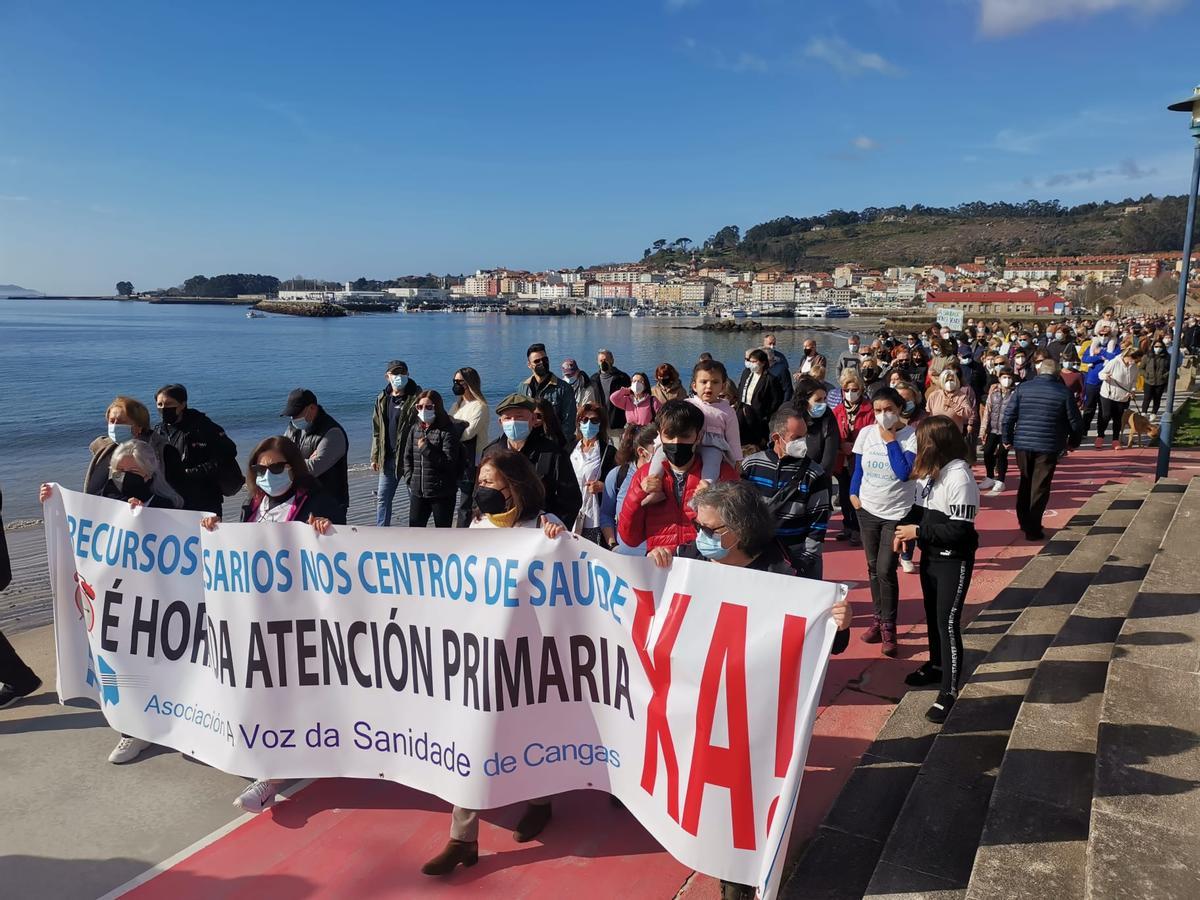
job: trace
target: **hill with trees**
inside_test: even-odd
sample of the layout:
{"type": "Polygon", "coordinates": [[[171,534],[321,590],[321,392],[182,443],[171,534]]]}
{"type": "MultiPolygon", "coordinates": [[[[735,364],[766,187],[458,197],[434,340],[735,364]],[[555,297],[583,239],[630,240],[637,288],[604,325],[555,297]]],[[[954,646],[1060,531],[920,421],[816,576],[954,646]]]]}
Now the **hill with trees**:
{"type": "Polygon", "coordinates": [[[978,201],[947,208],[922,206],[871,207],[858,211],[832,210],[823,215],[805,217],[785,216],[752,226],[743,233],[737,225],[725,226],[698,246],[687,238],[657,240],[643,252],[643,263],[658,266],[691,262],[694,257],[706,264],[753,270],[820,271],[842,262],[859,262],[871,268],[944,262],[955,263],[979,257],[1087,255],[1181,250],[1187,199],[1183,196],[1148,197],[1066,207],[1056,200],[988,203],[978,201]]]}

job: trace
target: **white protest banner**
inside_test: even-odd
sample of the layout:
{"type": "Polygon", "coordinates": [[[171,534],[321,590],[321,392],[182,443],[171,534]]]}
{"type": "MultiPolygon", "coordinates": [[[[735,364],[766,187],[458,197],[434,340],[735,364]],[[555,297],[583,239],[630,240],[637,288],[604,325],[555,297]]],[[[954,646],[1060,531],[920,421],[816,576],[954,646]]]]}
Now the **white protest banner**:
{"type": "Polygon", "coordinates": [[[940,307],[937,312],[936,317],[936,321],[938,325],[946,327],[953,331],[962,331],[964,319],[964,314],[962,310],[944,307],[940,307]]]}
{"type": "Polygon", "coordinates": [[[342,776],[396,780],[465,807],[486,808],[587,787],[615,794],[673,856],[701,872],[774,891],[783,861],[814,713],[835,628],[829,612],[843,587],[705,562],[678,560],[666,571],[569,536],[550,541],[538,529],[457,530],[339,527],[323,537],[304,524],[224,524],[207,533],[194,512],[141,508],[57,488],[45,507],[61,698],[95,698],[113,729],[174,748],[228,772],[254,777],[300,778],[342,776]]]}

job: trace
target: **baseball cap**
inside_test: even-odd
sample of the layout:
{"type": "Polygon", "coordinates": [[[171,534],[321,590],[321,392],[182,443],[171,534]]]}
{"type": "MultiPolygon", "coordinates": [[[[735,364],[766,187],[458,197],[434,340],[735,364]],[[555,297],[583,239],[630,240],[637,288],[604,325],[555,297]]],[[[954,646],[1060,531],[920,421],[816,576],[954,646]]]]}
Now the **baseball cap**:
{"type": "Polygon", "coordinates": [[[280,414],[281,417],[294,417],[300,414],[307,406],[317,403],[317,399],[314,393],[308,389],[296,388],[289,393],[284,409],[280,414]]]}
{"type": "Polygon", "coordinates": [[[564,375],[569,376],[573,376],[579,373],[579,368],[575,359],[571,358],[566,358],[561,365],[561,370],[564,375]]]}
{"type": "Polygon", "coordinates": [[[495,413],[500,414],[508,410],[515,409],[523,409],[530,412],[534,412],[536,407],[534,401],[530,398],[522,394],[515,393],[506,396],[498,402],[495,413]]]}
{"type": "Polygon", "coordinates": [[[392,360],[387,363],[385,371],[390,374],[395,370],[402,369],[403,373],[407,374],[408,370],[407,364],[402,360],[392,360]]]}

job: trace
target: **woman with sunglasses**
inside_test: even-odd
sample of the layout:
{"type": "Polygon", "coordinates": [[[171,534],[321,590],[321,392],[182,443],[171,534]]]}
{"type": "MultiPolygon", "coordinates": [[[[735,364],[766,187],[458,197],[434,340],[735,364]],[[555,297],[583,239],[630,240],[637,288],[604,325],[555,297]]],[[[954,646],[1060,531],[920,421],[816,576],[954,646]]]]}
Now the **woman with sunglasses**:
{"type": "MultiPolygon", "coordinates": [[[[566,531],[561,519],[545,511],[545,489],[539,475],[527,458],[519,452],[496,448],[481,462],[474,496],[474,516],[470,528],[540,528],[547,538],[556,539],[566,531]]],[[[422,873],[431,876],[447,876],[459,866],[470,867],[478,862],[479,819],[477,810],[454,806],[449,841],[440,853],[422,866],[422,873]]],[[[552,813],[550,797],[529,801],[514,831],[514,838],[519,844],[531,841],[539,835],[551,819],[552,813]]]]}
{"type": "Polygon", "coordinates": [[[402,462],[402,476],[410,488],[409,527],[426,527],[431,515],[437,528],[447,528],[452,526],[459,477],[465,465],[458,429],[446,411],[440,394],[434,390],[424,390],[418,396],[414,407],[416,419],[407,439],[402,462]]]}
{"type": "Polygon", "coordinates": [[[456,527],[467,527],[470,520],[476,473],[482,451],[490,442],[490,408],[482,391],[480,374],[473,367],[462,367],[453,376],[452,391],[456,399],[448,413],[460,425],[465,465],[458,485],[462,498],[456,516],[456,527]]]}
{"type": "Polygon", "coordinates": [[[570,458],[583,499],[583,504],[575,524],[574,532],[595,543],[602,543],[601,531],[602,527],[600,507],[606,475],[616,466],[616,450],[608,440],[607,416],[600,405],[587,403],[576,414],[577,427],[575,446],[571,452],[570,458]]]}
{"type": "MultiPolygon", "coordinates": [[[[246,475],[247,502],[242,506],[242,523],[273,523],[308,522],[318,534],[326,534],[331,526],[331,517],[341,512],[341,505],[334,497],[323,490],[311,474],[296,444],[284,436],[272,436],[260,442],[250,454],[246,475]]],[[[257,779],[233,801],[235,805],[249,812],[260,813],[272,803],[283,780],[277,779],[257,779]]],[[[220,520],[218,516],[208,515],[201,520],[201,526],[210,531],[217,529],[220,520]]]]}

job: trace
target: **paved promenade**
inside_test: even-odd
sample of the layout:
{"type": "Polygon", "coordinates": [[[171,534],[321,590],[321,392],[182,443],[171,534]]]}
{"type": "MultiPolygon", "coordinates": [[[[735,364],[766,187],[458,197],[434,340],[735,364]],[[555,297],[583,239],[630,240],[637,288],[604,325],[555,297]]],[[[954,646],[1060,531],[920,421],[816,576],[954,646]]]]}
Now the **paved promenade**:
{"type": "MultiPolygon", "coordinates": [[[[28,558],[44,559],[39,528],[10,534],[18,567],[20,607],[10,603],[3,628],[48,685],[29,702],[0,714],[6,769],[0,792],[6,825],[0,832],[0,896],[28,898],[93,898],[114,892],[136,898],[317,898],[467,895],[533,898],[715,898],[717,883],[674,862],[625,811],[612,808],[602,794],[581,792],[556,800],[554,819],[540,841],[518,846],[509,835],[520,809],[507,808],[485,813],[480,863],[441,882],[423,878],[418,866],[443,845],[449,820],[447,803],[393,784],[334,779],[296,785],[294,796],[261,816],[242,816],[230,803],[246,781],[156,748],[131,765],[115,767],[105,761],[116,739],[98,712],[85,706],[60,707],[53,692],[53,644],[28,558]],[[21,624],[37,626],[13,634],[21,624]]],[[[926,635],[916,575],[901,575],[901,657],[890,661],[860,640],[871,610],[861,550],[830,541],[826,546],[826,578],[849,582],[856,616],[848,653],[831,660],[802,788],[793,844],[811,836],[862,753],[878,733],[904,690],[902,678],[923,656],[926,635]]],[[[999,497],[985,496],[979,521],[982,543],[965,619],[971,619],[1040,549],[1025,540],[1015,524],[1012,489],[999,497]]],[[[1070,517],[1103,483],[1154,476],[1154,450],[1083,450],[1061,464],[1046,523],[1049,531],[1070,517]]],[[[1172,474],[1185,477],[1200,473],[1200,452],[1178,452],[1172,474]]],[[[360,479],[354,492],[366,501],[370,486],[360,479]]]]}

